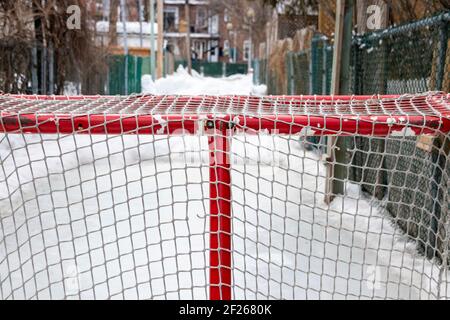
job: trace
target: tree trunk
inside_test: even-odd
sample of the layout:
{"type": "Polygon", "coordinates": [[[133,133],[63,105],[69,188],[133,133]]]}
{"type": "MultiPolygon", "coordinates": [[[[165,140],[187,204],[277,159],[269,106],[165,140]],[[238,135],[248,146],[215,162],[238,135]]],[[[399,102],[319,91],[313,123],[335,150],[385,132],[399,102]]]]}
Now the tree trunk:
{"type": "Polygon", "coordinates": [[[149,0],[144,0],[144,13],[143,11],[144,17],[144,21],[150,21],[150,5],[149,0]]]}
{"type": "Polygon", "coordinates": [[[116,46],[117,44],[117,27],[118,15],[118,11],[117,9],[119,4],[119,0],[111,0],[110,8],[109,25],[109,46],[116,46]]]}
{"type": "Polygon", "coordinates": [[[189,0],[186,0],[185,5],[185,17],[187,26],[186,33],[186,57],[187,61],[188,73],[191,74],[192,72],[192,62],[191,41],[191,35],[190,14],[190,7],[189,0]]]}
{"type": "Polygon", "coordinates": [[[43,80],[41,76],[42,74],[42,56],[44,40],[43,29],[42,14],[40,11],[38,6],[34,0],[32,3],[32,7],[34,18],[35,39],[36,53],[36,61],[37,85],[38,93],[43,93],[43,80]]]}

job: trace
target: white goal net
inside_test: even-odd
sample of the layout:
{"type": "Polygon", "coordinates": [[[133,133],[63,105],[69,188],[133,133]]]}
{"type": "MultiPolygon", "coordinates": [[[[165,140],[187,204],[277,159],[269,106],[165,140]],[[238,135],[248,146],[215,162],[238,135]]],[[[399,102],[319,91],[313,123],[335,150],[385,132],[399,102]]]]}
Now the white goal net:
{"type": "Polygon", "coordinates": [[[359,97],[317,96],[286,97],[196,96],[67,97],[0,95],[0,299],[439,299],[450,298],[448,283],[450,138],[450,107],[448,94],[432,93],[412,96],[359,97]]]}

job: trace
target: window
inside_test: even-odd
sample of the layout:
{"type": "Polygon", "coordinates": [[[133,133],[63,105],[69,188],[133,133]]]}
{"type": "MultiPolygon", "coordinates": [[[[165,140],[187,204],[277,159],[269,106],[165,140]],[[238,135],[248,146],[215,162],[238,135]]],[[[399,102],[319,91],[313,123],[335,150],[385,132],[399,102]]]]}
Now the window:
{"type": "Polygon", "coordinates": [[[164,32],[178,32],[179,20],[179,12],[177,7],[165,7],[164,10],[164,32]]]}
{"type": "Polygon", "coordinates": [[[243,44],[243,51],[244,55],[243,57],[244,61],[248,61],[250,58],[250,52],[251,44],[250,40],[245,40],[243,44]]]}
{"type": "Polygon", "coordinates": [[[101,10],[103,15],[103,17],[106,21],[107,20],[109,19],[110,5],[109,0],[102,0],[101,8],[98,8],[98,10],[101,10]]]}
{"type": "Polygon", "coordinates": [[[210,18],[209,33],[214,34],[218,34],[219,32],[219,17],[218,15],[214,15],[214,16],[210,18]]]}
{"type": "Polygon", "coordinates": [[[196,13],[196,27],[201,29],[203,28],[207,28],[208,24],[207,13],[207,11],[205,7],[198,7],[196,13]]]}
{"type": "Polygon", "coordinates": [[[230,42],[229,40],[225,40],[224,42],[223,51],[223,56],[229,57],[230,61],[231,63],[232,61],[230,60],[232,60],[230,52],[230,42]]]}
{"type": "Polygon", "coordinates": [[[219,46],[219,42],[216,40],[212,40],[210,46],[210,54],[211,56],[215,56],[216,54],[216,50],[217,50],[219,46]]]}
{"type": "Polygon", "coordinates": [[[207,45],[206,41],[202,40],[194,40],[193,44],[194,50],[193,56],[194,60],[200,59],[198,60],[200,60],[204,59],[204,55],[207,50],[207,45]]]}
{"type": "Polygon", "coordinates": [[[229,9],[225,8],[224,13],[224,22],[226,23],[230,22],[228,10],[229,9]]]}
{"type": "Polygon", "coordinates": [[[212,40],[210,44],[209,55],[209,61],[212,62],[218,62],[220,52],[219,45],[219,41],[215,40],[212,40]]]}

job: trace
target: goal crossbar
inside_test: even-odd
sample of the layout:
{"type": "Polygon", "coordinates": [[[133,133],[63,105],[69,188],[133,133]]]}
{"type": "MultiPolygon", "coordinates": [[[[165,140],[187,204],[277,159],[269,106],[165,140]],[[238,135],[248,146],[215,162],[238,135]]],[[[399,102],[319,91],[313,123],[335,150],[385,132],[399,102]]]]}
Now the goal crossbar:
{"type": "Polygon", "coordinates": [[[198,134],[208,127],[207,121],[217,121],[226,122],[237,131],[267,132],[281,134],[299,134],[311,136],[337,135],[341,136],[352,135],[386,136],[400,132],[407,128],[411,129],[403,134],[410,135],[434,135],[450,131],[450,126],[448,102],[449,96],[444,94],[431,94],[416,96],[311,96],[252,97],[240,96],[218,97],[209,96],[199,97],[175,96],[87,97],[28,96],[6,95],[0,97],[1,132],[34,133],[54,133],[69,134],[73,133],[96,134],[136,134],[171,135],[183,130],[183,134],[198,134]]]}

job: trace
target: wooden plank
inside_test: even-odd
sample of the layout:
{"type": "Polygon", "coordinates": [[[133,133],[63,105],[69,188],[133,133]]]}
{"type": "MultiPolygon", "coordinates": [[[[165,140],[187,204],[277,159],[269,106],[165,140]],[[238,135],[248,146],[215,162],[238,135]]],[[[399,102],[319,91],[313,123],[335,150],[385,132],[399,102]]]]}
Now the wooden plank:
{"type": "MultiPolygon", "coordinates": [[[[345,0],[337,0],[336,11],[335,38],[334,46],[335,45],[333,60],[331,91],[332,95],[339,94],[339,83],[341,67],[341,57],[343,41],[344,22],[345,6],[345,0]]],[[[335,196],[333,190],[335,171],[335,167],[334,165],[336,157],[335,153],[337,138],[335,137],[328,137],[327,146],[327,151],[326,162],[327,160],[326,172],[325,201],[328,205],[332,202],[335,196]]]]}
{"type": "MultiPolygon", "coordinates": [[[[332,95],[337,95],[348,94],[350,90],[350,64],[353,24],[354,0],[337,0],[335,39],[335,47],[333,61],[332,80],[331,91],[332,95]]],[[[327,150],[328,156],[327,177],[325,191],[325,203],[330,204],[336,195],[345,193],[345,181],[348,177],[348,167],[346,164],[346,147],[344,137],[329,137],[327,150]]],[[[340,134],[337,131],[336,135],[340,134]]]]}

